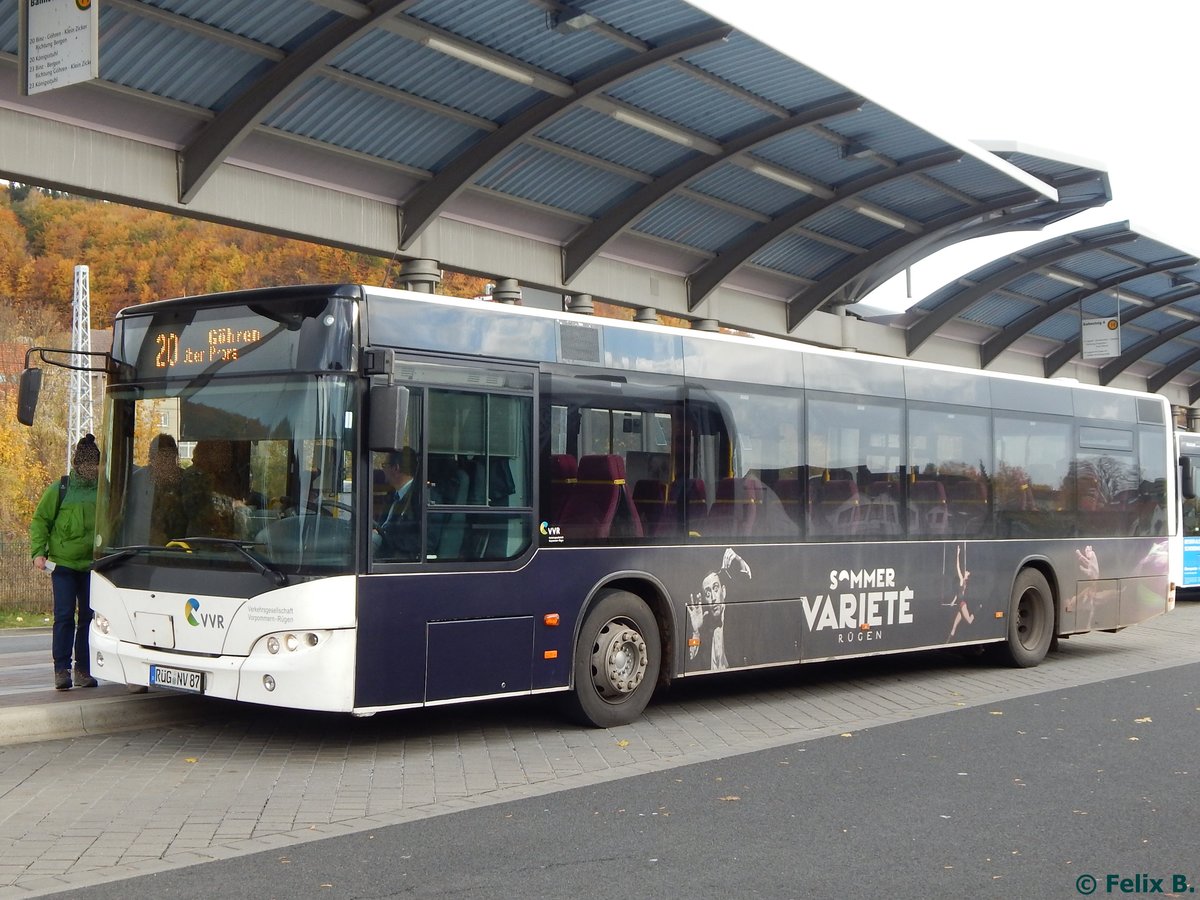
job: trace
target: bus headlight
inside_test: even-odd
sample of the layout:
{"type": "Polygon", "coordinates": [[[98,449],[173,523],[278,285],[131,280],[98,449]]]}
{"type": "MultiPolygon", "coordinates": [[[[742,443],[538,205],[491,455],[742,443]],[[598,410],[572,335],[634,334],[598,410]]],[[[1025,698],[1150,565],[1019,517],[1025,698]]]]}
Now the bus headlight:
{"type": "Polygon", "coordinates": [[[106,616],[95,612],[93,617],[97,630],[102,634],[108,635],[110,631],[110,623],[106,616]]]}
{"type": "Polygon", "coordinates": [[[313,632],[288,632],[268,635],[262,640],[266,650],[270,655],[288,654],[305,651],[317,647],[324,638],[328,637],[329,632],[313,632]]]}

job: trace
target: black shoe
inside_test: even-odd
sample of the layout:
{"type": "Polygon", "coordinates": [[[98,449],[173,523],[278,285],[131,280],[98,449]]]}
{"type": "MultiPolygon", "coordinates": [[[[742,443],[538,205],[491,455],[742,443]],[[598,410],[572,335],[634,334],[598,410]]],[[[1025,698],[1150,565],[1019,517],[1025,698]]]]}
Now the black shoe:
{"type": "Polygon", "coordinates": [[[54,685],[56,690],[69,690],[72,686],[72,679],[70,670],[55,670],[54,685]]]}
{"type": "Polygon", "coordinates": [[[98,683],[96,679],[90,675],[90,673],[77,667],[74,671],[74,685],[81,688],[90,688],[97,687],[98,683]]]}

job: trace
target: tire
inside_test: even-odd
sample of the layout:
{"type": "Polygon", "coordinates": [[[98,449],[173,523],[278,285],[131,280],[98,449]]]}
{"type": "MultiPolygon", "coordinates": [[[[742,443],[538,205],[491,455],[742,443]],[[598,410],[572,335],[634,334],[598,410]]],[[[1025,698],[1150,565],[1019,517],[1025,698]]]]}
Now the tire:
{"type": "Polygon", "coordinates": [[[567,712],[574,719],[584,724],[605,728],[628,724],[637,719],[648,703],[657,683],[662,657],[661,641],[657,621],[645,602],[635,595],[625,591],[609,591],[601,594],[584,619],[574,653],[573,666],[574,691],[567,698],[567,712]]]}
{"type": "Polygon", "coordinates": [[[1008,634],[1005,644],[1001,645],[1006,661],[1013,666],[1024,668],[1037,666],[1046,656],[1054,637],[1055,608],[1053,594],[1044,576],[1037,569],[1027,568],[1019,573],[1013,586],[1008,615],[1008,634]]]}

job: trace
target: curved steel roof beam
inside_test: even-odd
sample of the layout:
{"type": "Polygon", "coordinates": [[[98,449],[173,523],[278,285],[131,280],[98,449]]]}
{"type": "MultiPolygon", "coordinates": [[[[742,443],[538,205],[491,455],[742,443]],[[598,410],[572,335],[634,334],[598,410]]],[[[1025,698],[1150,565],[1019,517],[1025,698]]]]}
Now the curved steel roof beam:
{"type": "Polygon", "coordinates": [[[1098,280],[1091,286],[1073,290],[1023,315],[980,344],[980,367],[985,368],[1002,352],[1034,328],[1054,315],[1089,297],[1152,274],[1169,271],[1182,266],[1190,266],[1200,262],[1196,257],[1187,257],[1140,268],[1133,272],[1098,280]]]}
{"type": "Polygon", "coordinates": [[[368,15],[362,18],[343,18],[316,34],[292,53],[277,63],[261,78],[211,121],[195,139],[178,154],[179,203],[189,203],[230,152],[274,109],[287,99],[301,84],[304,78],[348,44],[376,25],[379,20],[413,5],[417,0],[371,0],[368,15]]]}
{"type": "Polygon", "coordinates": [[[933,335],[938,329],[965,311],[990,292],[1018,278],[1047,265],[1091,251],[1135,240],[1139,234],[1126,229],[1120,232],[1088,240],[1084,240],[1030,257],[1021,257],[1018,253],[1009,256],[1021,258],[1021,263],[1006,267],[994,275],[963,290],[914,323],[906,329],[906,340],[907,352],[911,354],[933,335]]]}
{"type": "Polygon", "coordinates": [[[1162,331],[1147,340],[1142,341],[1132,348],[1102,366],[1099,371],[1100,385],[1107,385],[1123,371],[1155,349],[1193,330],[1200,328],[1200,320],[1189,319],[1162,331]]]}
{"type": "Polygon", "coordinates": [[[687,278],[688,310],[694,310],[726,277],[743,264],[755,253],[780,236],[813,216],[854,196],[881,184],[957,161],[964,155],[961,151],[953,150],[929,154],[843,184],[834,191],[832,196],[799,201],[786,209],[772,221],[761,226],[721,251],[715,259],[687,278]]]}
{"type": "Polygon", "coordinates": [[[513,146],[568,110],[581,104],[585,99],[641,72],[683,54],[726,40],[733,29],[728,26],[702,28],[679,35],[648,51],[629,57],[578,82],[569,96],[552,96],[530,107],[473,145],[439,172],[434,179],[421,187],[403,206],[400,249],[408,248],[433,221],[446,204],[465,188],[480,171],[513,146]]]}
{"type": "Polygon", "coordinates": [[[916,234],[904,232],[894,235],[829,273],[814,284],[789,300],[787,304],[787,331],[791,331],[813,312],[824,306],[846,290],[847,286],[870,270],[874,276],[874,269],[884,260],[916,242],[934,239],[938,232],[952,229],[975,218],[1000,211],[1015,204],[1027,202],[1042,196],[1030,191],[984,204],[976,204],[963,211],[959,211],[929,222],[916,234]]]}
{"type": "MultiPolygon", "coordinates": [[[[1177,360],[1147,378],[1147,389],[1152,393],[1156,392],[1167,385],[1174,378],[1200,361],[1200,347],[1184,354],[1177,360]]],[[[1191,386],[1194,390],[1200,383],[1198,381],[1191,386]]],[[[1190,402],[1195,402],[1194,396],[1190,402]]]]}
{"type": "Polygon", "coordinates": [[[848,95],[806,108],[788,118],[775,120],[761,126],[751,128],[721,145],[720,153],[715,156],[697,156],[644,186],[600,217],[565,245],[563,255],[563,280],[565,285],[613,239],[662,198],[685,183],[733,157],[783,133],[810,125],[821,120],[860,109],[865,100],[857,95],[848,95]]]}
{"type": "MultiPolygon", "coordinates": [[[[1108,201],[1090,198],[1085,200],[1066,201],[1013,210],[1003,210],[998,214],[977,223],[938,234],[932,233],[914,243],[904,252],[898,252],[883,264],[872,266],[860,274],[861,283],[854,286],[856,297],[851,302],[864,298],[872,291],[905,269],[943,249],[979,237],[1023,231],[1040,231],[1049,223],[1036,221],[1041,216],[1057,213],[1055,221],[1067,218],[1083,210],[1095,208],[1108,201]]],[[[838,292],[834,292],[826,302],[830,302],[838,292]]],[[[1038,199],[1045,199],[1038,193],[1038,199]]],[[[843,292],[848,288],[839,288],[843,292]]]]}
{"type": "MultiPolygon", "coordinates": [[[[1188,287],[1161,297],[1157,300],[1130,312],[1123,320],[1124,324],[1129,324],[1144,315],[1183,300],[1200,294],[1200,285],[1188,287]]],[[[1080,338],[1076,337],[1068,341],[1044,358],[1044,377],[1050,378],[1080,352],[1080,338]]]]}
{"type": "Polygon", "coordinates": [[[860,299],[903,270],[943,249],[975,238],[1022,231],[1039,231],[1046,227],[1046,223],[1037,221],[1038,217],[1056,211],[1061,215],[1055,220],[1066,218],[1081,211],[1103,205],[1091,200],[1051,204],[1046,206],[1001,212],[997,215],[975,224],[952,230],[942,235],[931,235],[928,244],[918,241],[909,253],[899,253],[885,265],[874,266],[862,273],[862,284],[856,288],[860,299]]]}

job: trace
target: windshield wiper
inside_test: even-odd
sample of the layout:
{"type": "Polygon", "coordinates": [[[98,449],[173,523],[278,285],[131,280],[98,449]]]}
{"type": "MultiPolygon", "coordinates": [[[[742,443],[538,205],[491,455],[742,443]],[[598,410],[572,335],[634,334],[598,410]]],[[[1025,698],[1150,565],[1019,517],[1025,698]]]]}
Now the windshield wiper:
{"type": "Polygon", "coordinates": [[[259,574],[271,581],[277,586],[283,586],[287,580],[286,575],[271,566],[263,559],[250,549],[258,545],[255,542],[224,538],[208,537],[186,537],[177,540],[181,544],[189,546],[197,545],[218,546],[230,548],[235,550],[242,555],[259,574]]]}
{"type": "Polygon", "coordinates": [[[191,547],[197,545],[218,546],[232,549],[244,556],[254,570],[277,586],[284,586],[287,581],[286,575],[272,567],[250,549],[257,545],[253,542],[211,537],[187,537],[172,540],[169,545],[136,545],[118,548],[93,562],[91,570],[102,571],[140,553],[159,552],[188,553],[191,547]]]}
{"type": "Polygon", "coordinates": [[[93,561],[91,565],[91,571],[103,571],[116,565],[136,555],[153,551],[162,551],[167,550],[183,552],[183,548],[167,547],[160,545],[133,545],[124,547],[114,548],[112,552],[93,561]]]}

